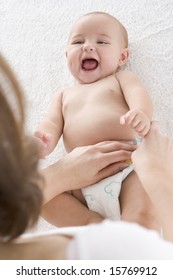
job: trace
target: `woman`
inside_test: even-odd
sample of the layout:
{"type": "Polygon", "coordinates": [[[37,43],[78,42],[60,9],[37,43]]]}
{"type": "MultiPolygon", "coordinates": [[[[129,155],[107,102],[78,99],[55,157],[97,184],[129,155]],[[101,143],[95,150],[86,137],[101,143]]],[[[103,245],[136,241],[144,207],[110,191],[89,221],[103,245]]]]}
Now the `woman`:
{"type": "MultiPolygon", "coordinates": [[[[88,227],[81,233],[73,237],[66,237],[58,235],[51,236],[47,236],[37,239],[18,239],[14,242],[6,242],[14,239],[22,234],[28,227],[33,225],[37,221],[42,205],[57,195],[67,190],[76,189],[81,185],[85,186],[114,173],[125,167],[123,161],[129,158],[134,148],[125,144],[114,142],[101,143],[94,146],[78,148],[61,160],[43,171],[41,176],[38,171],[37,166],[37,148],[30,137],[24,134],[24,116],[23,97],[18,84],[13,74],[2,57],[0,57],[0,67],[1,71],[0,80],[0,149],[1,153],[0,168],[0,234],[1,238],[0,253],[0,259],[49,259],[84,258],[119,259],[123,258],[128,259],[126,249],[124,253],[121,245],[121,255],[117,249],[119,244],[122,245],[124,237],[128,243],[128,237],[130,231],[139,237],[144,235],[149,245],[153,239],[150,232],[130,224],[126,223],[105,222],[98,225],[88,227]],[[78,246],[82,241],[83,247],[83,256],[78,246]],[[10,94],[14,97],[12,99],[5,97],[10,94]],[[106,237],[110,241],[107,243],[103,242],[106,237]],[[88,255],[84,254],[86,247],[88,251],[88,255]],[[122,239],[122,231],[126,233],[122,239]],[[10,100],[15,100],[11,105],[10,100]],[[124,227],[130,229],[124,231],[124,227]]],[[[162,224],[164,237],[169,241],[173,241],[173,230],[171,214],[173,209],[173,180],[171,167],[173,155],[173,150],[172,143],[170,139],[160,134],[153,123],[150,131],[139,148],[132,155],[136,171],[145,189],[152,200],[160,216],[160,220],[162,224]],[[164,177],[164,187],[159,184],[164,177]],[[160,165],[164,162],[164,167],[160,165]]],[[[173,245],[165,243],[157,234],[153,237],[157,241],[155,259],[159,256],[158,249],[163,247],[161,257],[173,258],[173,245]]],[[[142,247],[137,257],[152,256],[146,255],[142,247]]],[[[129,251],[131,258],[135,258],[133,253],[129,251]]],[[[133,246],[133,241],[129,241],[133,246]]]]}

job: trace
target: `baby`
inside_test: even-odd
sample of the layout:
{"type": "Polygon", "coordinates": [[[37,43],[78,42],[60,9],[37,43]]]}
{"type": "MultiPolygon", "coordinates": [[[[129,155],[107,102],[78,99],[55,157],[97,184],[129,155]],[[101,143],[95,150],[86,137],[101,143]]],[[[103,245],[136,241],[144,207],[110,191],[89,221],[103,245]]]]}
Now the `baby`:
{"type": "MultiPolygon", "coordinates": [[[[39,126],[35,134],[41,146],[41,157],[43,158],[53,151],[62,135],[65,147],[68,153],[78,146],[83,146],[95,144],[103,141],[116,140],[134,143],[137,136],[143,137],[149,132],[153,109],[152,103],[145,89],[136,75],[130,71],[120,69],[126,62],[129,56],[128,41],[128,35],[126,30],[122,24],[115,18],[109,14],[101,12],[94,12],[85,15],[78,19],[72,27],[68,42],[68,47],[66,53],[68,67],[76,82],[74,86],[63,89],[54,96],[49,111],[39,126]]],[[[128,167],[114,176],[105,179],[91,186],[82,189],[82,191],[73,191],[72,195],[78,197],[82,202],[82,193],[89,209],[100,214],[101,217],[108,218],[115,220],[120,219],[120,212],[122,219],[139,223],[144,226],[151,228],[158,229],[157,220],[155,216],[154,209],[148,197],[144,192],[140,182],[136,174],[133,170],[132,164],[129,163],[128,167]]],[[[76,215],[80,215],[80,204],[76,203],[76,215]]]]}

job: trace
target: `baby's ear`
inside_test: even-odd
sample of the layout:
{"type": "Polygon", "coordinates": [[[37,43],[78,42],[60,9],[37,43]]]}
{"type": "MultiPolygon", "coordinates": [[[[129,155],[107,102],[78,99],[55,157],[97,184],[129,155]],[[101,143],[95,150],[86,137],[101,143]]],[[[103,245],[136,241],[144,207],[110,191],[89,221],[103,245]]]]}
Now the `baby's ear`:
{"type": "Polygon", "coordinates": [[[128,48],[124,48],[122,51],[122,53],[121,53],[118,66],[122,66],[123,65],[127,62],[129,55],[129,49],[128,48]]]}

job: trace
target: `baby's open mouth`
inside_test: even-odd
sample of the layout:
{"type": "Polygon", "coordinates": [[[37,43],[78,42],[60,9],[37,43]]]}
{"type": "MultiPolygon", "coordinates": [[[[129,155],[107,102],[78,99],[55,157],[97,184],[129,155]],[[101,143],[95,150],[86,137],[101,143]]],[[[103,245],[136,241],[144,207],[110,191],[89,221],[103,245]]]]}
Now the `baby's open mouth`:
{"type": "Polygon", "coordinates": [[[98,66],[98,61],[95,59],[84,59],[82,62],[82,69],[88,71],[95,70],[98,66]]]}

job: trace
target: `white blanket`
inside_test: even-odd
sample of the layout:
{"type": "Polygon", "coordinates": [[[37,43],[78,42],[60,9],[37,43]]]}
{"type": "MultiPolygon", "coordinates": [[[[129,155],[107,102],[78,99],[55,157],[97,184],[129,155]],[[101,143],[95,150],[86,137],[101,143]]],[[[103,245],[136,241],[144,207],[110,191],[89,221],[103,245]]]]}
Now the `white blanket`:
{"type": "MultiPolygon", "coordinates": [[[[153,100],[155,109],[154,118],[160,121],[162,130],[173,137],[173,88],[172,84],[173,76],[173,0],[121,0],[123,1],[116,0],[112,1],[108,0],[90,0],[86,1],[76,0],[41,0],[32,0],[28,1],[22,0],[0,0],[0,43],[1,51],[7,58],[16,72],[26,94],[28,108],[27,121],[27,128],[32,133],[46,111],[52,95],[61,87],[67,86],[73,82],[72,78],[67,69],[65,55],[65,51],[67,39],[72,22],[80,16],[88,12],[95,11],[104,11],[110,13],[119,19],[126,27],[128,31],[131,51],[131,57],[127,67],[137,73],[147,89],[153,100]]],[[[58,149],[49,158],[44,165],[46,165],[63,155],[63,147],[61,142],[58,149]]],[[[40,226],[39,229],[42,230],[46,227],[40,226]]]]}

